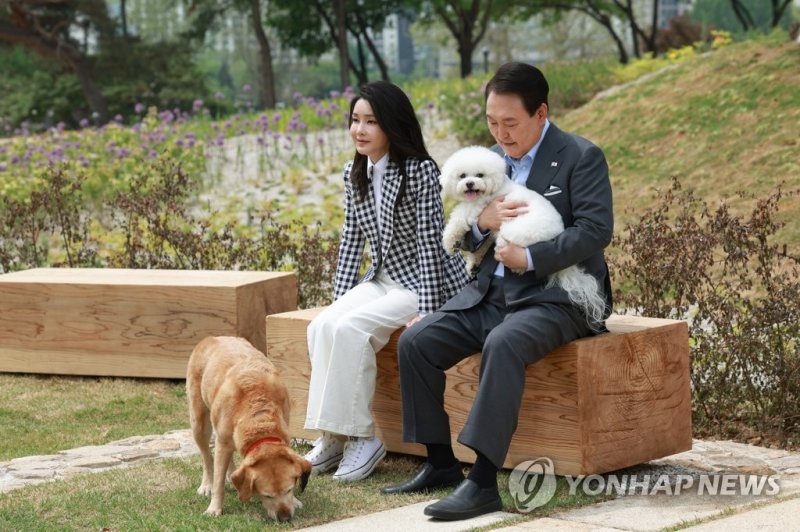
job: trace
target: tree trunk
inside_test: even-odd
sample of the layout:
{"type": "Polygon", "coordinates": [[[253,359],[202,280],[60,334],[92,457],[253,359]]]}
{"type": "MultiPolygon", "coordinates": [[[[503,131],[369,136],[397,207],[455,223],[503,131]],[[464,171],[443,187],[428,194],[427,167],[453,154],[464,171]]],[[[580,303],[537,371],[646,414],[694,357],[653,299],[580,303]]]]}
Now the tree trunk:
{"type": "Polygon", "coordinates": [[[772,22],[772,27],[774,28],[778,26],[783,15],[785,11],[791,2],[791,0],[772,0],[773,13],[772,22]]]}
{"type": "Polygon", "coordinates": [[[23,46],[49,59],[54,59],[60,62],[76,75],[80,84],[87,105],[100,123],[106,123],[110,117],[106,100],[100,89],[94,80],[91,68],[85,57],[81,53],[79,49],[67,42],[46,40],[42,36],[28,28],[19,27],[0,20],[0,40],[15,45],[23,46]]]}
{"type": "Polygon", "coordinates": [[[337,31],[336,33],[340,63],[340,79],[343,91],[350,85],[349,74],[349,68],[350,64],[348,52],[347,40],[346,17],[347,9],[346,0],[335,0],[336,24],[337,31]]]}
{"type": "Polygon", "coordinates": [[[731,0],[731,6],[736,16],[743,28],[743,31],[748,31],[751,29],[755,28],[755,24],[753,20],[752,16],[746,7],[740,3],[740,0],[731,0]]]}
{"type": "Polygon", "coordinates": [[[85,99],[97,120],[99,124],[104,124],[108,122],[109,118],[109,112],[106,99],[97,85],[94,80],[91,68],[82,56],[63,58],[68,63],[78,79],[85,99]]]}
{"type": "Polygon", "coordinates": [[[270,109],[275,107],[276,100],[273,65],[271,55],[271,49],[269,40],[263,28],[260,5],[260,0],[251,0],[251,15],[253,24],[253,28],[259,45],[259,54],[262,72],[261,93],[262,102],[263,106],[270,109]]]}
{"type": "Polygon", "coordinates": [[[358,85],[360,86],[368,83],[368,69],[366,64],[366,60],[360,36],[354,32],[353,34],[356,40],[356,48],[358,60],[358,67],[354,61],[350,60],[349,63],[351,68],[356,76],[358,85]]]}
{"type": "Polygon", "coordinates": [[[627,64],[629,61],[629,55],[624,42],[621,37],[614,28],[611,18],[606,15],[601,15],[597,17],[591,14],[590,14],[595,20],[605,28],[616,44],[618,51],[619,59],[621,64],[627,64]]]}
{"type": "Polygon", "coordinates": [[[474,48],[464,37],[459,44],[458,51],[460,58],[460,74],[462,79],[469,77],[472,73],[472,55],[474,48]]]}
{"type": "Polygon", "coordinates": [[[381,73],[381,80],[390,81],[387,65],[381,54],[370,37],[367,31],[366,25],[358,11],[356,9],[356,18],[358,26],[358,29],[364,40],[381,73]]]}
{"type": "Polygon", "coordinates": [[[126,4],[126,0],[120,0],[120,7],[121,25],[123,37],[128,38],[127,21],[126,4]]]}
{"type": "Polygon", "coordinates": [[[458,51],[460,58],[460,73],[462,79],[466,78],[472,74],[472,54],[477,43],[473,41],[473,27],[475,19],[470,17],[474,13],[464,13],[460,15],[461,31],[457,37],[458,47],[458,51]]]}
{"type": "Polygon", "coordinates": [[[659,53],[655,44],[655,39],[658,28],[659,16],[659,0],[653,0],[653,12],[651,22],[650,35],[645,37],[647,51],[652,53],[654,57],[659,53]]]}

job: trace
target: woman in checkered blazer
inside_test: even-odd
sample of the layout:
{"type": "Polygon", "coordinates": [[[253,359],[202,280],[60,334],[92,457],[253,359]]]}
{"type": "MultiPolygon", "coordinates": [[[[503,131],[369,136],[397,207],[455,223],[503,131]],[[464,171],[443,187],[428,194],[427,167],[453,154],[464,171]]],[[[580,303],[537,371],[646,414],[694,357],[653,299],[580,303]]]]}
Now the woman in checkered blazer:
{"type": "Polygon", "coordinates": [[[308,344],[312,368],[305,428],[323,432],[307,456],[316,474],[338,466],[333,478],[342,481],[366,479],[386,453],[383,443],[375,437],[370,407],[375,387],[376,366],[375,353],[385,346],[393,332],[403,326],[411,326],[422,316],[433,311],[467,284],[468,279],[461,254],[451,257],[444,252],[441,240],[444,220],[439,183],[439,169],[426,150],[420,126],[408,97],[395,85],[380,80],[366,85],[352,101],[350,109],[350,131],[356,150],[353,160],[345,164],[344,175],[346,196],[345,211],[335,282],[334,302],[313,320],[308,329],[308,344]],[[367,242],[371,264],[365,276],[358,277],[367,242]]]}

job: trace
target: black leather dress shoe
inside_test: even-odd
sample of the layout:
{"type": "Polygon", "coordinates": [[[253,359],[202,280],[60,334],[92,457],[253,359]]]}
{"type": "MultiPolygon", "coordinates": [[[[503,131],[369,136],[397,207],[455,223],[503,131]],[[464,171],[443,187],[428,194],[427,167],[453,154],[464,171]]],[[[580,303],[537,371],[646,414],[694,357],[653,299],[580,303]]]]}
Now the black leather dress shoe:
{"type": "Polygon", "coordinates": [[[436,469],[429,463],[425,463],[413,478],[405,482],[399,484],[387,486],[380,490],[384,494],[417,493],[439,488],[455,486],[465,479],[459,462],[456,462],[454,465],[446,469],[436,469]]]}
{"type": "Polygon", "coordinates": [[[426,507],[423,514],[438,519],[452,521],[472,518],[481,515],[501,510],[502,502],[497,487],[481,488],[473,481],[466,478],[454,491],[442,499],[426,507]]]}

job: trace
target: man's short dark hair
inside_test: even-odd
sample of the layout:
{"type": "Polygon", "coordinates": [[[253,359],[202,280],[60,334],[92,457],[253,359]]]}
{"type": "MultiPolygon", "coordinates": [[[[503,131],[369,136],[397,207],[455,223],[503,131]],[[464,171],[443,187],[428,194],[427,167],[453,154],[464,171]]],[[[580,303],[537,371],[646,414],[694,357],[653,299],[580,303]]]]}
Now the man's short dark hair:
{"type": "Polygon", "coordinates": [[[519,62],[512,62],[502,65],[488,83],[485,90],[485,100],[492,91],[498,94],[514,94],[520,97],[527,112],[532,116],[543,103],[548,104],[549,85],[542,72],[535,66],[519,62]]]}

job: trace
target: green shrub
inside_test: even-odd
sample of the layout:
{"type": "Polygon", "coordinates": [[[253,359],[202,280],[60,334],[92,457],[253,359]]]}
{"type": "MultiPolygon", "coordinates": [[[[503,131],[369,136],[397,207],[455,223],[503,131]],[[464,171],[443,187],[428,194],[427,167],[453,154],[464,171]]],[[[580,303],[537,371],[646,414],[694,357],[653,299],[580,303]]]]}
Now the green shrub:
{"type": "Polygon", "coordinates": [[[87,179],[82,171],[66,165],[53,166],[44,171],[28,197],[18,199],[0,196],[0,271],[5,272],[43,266],[151,268],[174,269],[215,269],[273,271],[295,270],[298,277],[298,304],[303,308],[329,304],[338,250],[338,235],[326,230],[319,224],[307,224],[300,221],[280,222],[268,215],[261,217],[253,227],[241,227],[229,221],[220,221],[211,210],[200,211],[194,203],[198,184],[184,171],[181,162],[164,155],[130,175],[127,188],[118,189],[102,210],[96,211],[91,202],[85,201],[83,187],[87,179]]]}
{"type": "Polygon", "coordinates": [[[800,441],[800,258],[788,254],[786,246],[772,241],[781,224],[776,221],[782,197],[800,194],[800,189],[786,193],[779,186],[768,198],[760,199],[748,218],[733,215],[725,202],[714,208],[681,187],[676,179],[671,188],[658,194],[656,206],[646,211],[637,222],[629,224],[613,244],[623,253],[612,264],[615,285],[626,287],[614,293],[618,306],[647,316],[689,319],[694,424],[700,433],[718,436],[744,438],[755,432],[783,445],[796,446],[800,441]]]}

